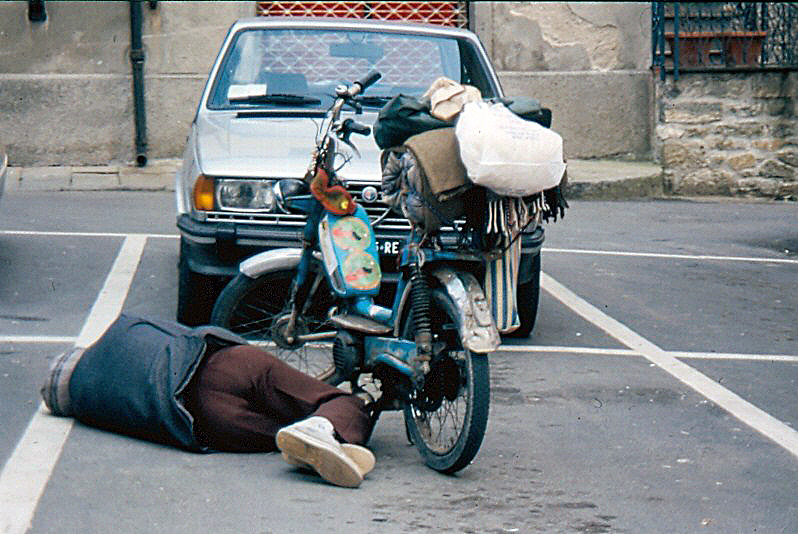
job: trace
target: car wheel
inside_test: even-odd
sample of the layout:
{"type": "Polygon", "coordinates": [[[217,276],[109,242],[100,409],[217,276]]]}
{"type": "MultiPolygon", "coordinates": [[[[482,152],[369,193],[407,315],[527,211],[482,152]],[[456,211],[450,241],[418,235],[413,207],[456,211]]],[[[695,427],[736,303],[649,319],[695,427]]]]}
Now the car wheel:
{"type": "Polygon", "coordinates": [[[506,337],[517,338],[527,338],[531,333],[535,324],[539,300],[541,263],[540,252],[533,258],[532,269],[532,276],[530,280],[522,284],[519,284],[517,288],[517,308],[520,322],[520,326],[514,331],[506,335],[506,337]]]}
{"type": "Polygon", "coordinates": [[[205,325],[209,323],[211,312],[218,293],[219,282],[213,277],[191,271],[188,262],[181,252],[178,268],[178,276],[177,321],[189,326],[205,325]]]}

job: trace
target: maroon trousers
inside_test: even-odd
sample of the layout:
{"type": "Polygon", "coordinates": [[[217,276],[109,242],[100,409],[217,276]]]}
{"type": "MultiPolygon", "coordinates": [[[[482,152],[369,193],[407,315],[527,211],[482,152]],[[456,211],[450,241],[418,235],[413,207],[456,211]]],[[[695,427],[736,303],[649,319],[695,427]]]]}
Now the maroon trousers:
{"type": "Polygon", "coordinates": [[[365,444],[371,432],[372,423],[362,400],[299,371],[268,353],[253,346],[239,345],[221,349],[207,356],[185,393],[186,407],[195,419],[195,434],[201,442],[217,450],[242,452],[271,451],[276,450],[275,435],[280,428],[310,416],[322,416],[331,421],[339,439],[348,443],[365,444]]]}

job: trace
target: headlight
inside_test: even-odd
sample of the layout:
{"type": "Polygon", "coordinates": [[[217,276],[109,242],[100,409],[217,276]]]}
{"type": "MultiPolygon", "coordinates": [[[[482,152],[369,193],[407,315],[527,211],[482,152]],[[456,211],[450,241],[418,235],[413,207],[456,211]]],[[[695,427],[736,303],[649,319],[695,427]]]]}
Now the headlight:
{"type": "Polygon", "coordinates": [[[254,211],[274,211],[276,204],[272,181],[232,179],[216,179],[216,197],[220,209],[225,210],[254,211]]]}

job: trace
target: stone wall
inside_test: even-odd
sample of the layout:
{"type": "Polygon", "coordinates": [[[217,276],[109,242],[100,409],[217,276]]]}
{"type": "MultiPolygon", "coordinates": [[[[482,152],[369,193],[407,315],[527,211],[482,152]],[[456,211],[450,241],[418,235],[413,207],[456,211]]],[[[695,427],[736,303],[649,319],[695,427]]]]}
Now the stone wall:
{"type": "Polygon", "coordinates": [[[563,136],[568,158],[618,158],[638,160],[651,158],[653,129],[653,90],[651,72],[651,19],[650,2],[472,2],[473,26],[490,55],[506,94],[535,97],[553,111],[553,128],[563,136]]]}
{"type": "MultiPolygon", "coordinates": [[[[0,2],[0,145],[5,145],[12,166],[101,165],[132,162],[134,155],[133,95],[130,58],[130,19],[128,2],[46,2],[47,18],[46,22],[30,22],[27,17],[28,1],[0,2]]],[[[151,159],[180,157],[199,97],[216,53],[230,25],[238,18],[255,15],[255,2],[158,2],[155,9],[149,9],[149,2],[142,2],[145,57],[145,106],[147,121],[148,154],[151,159]]]]}
{"type": "Polygon", "coordinates": [[[664,169],[666,183],[673,193],[697,195],[712,194],[751,196],[798,200],[798,81],[798,73],[791,72],[681,73],[678,82],[669,75],[665,83],[657,83],[657,152],[664,169]]]}
{"type": "MultiPolygon", "coordinates": [[[[651,157],[653,122],[653,89],[650,72],[650,2],[474,2],[470,4],[473,27],[491,54],[506,94],[537,97],[554,112],[554,128],[564,136],[568,158],[609,158],[647,159],[651,157]]],[[[129,2],[46,2],[47,22],[29,22],[27,0],[0,1],[0,143],[7,147],[12,165],[95,165],[130,162],[135,154],[130,55],[129,2]]],[[[232,2],[158,2],[155,10],[143,1],[145,61],[145,82],[148,149],[149,159],[172,158],[180,156],[211,63],[230,24],[238,18],[254,15],[255,0],[232,2]]]]}

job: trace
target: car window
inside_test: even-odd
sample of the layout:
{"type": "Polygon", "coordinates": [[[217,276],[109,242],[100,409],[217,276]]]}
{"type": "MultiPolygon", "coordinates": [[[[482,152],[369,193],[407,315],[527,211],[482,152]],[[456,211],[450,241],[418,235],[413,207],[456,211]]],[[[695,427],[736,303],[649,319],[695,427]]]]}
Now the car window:
{"type": "Polygon", "coordinates": [[[252,29],[238,32],[220,66],[207,106],[213,109],[234,109],[275,105],[270,103],[230,102],[227,98],[230,85],[265,85],[266,94],[289,94],[320,98],[322,106],[328,106],[336,85],[350,82],[373,70],[378,70],[384,77],[367,93],[376,96],[391,96],[401,93],[419,96],[439,77],[444,76],[459,82],[476,85],[486,97],[497,96],[472,43],[465,39],[407,34],[358,31],[295,29],[252,29]]]}

